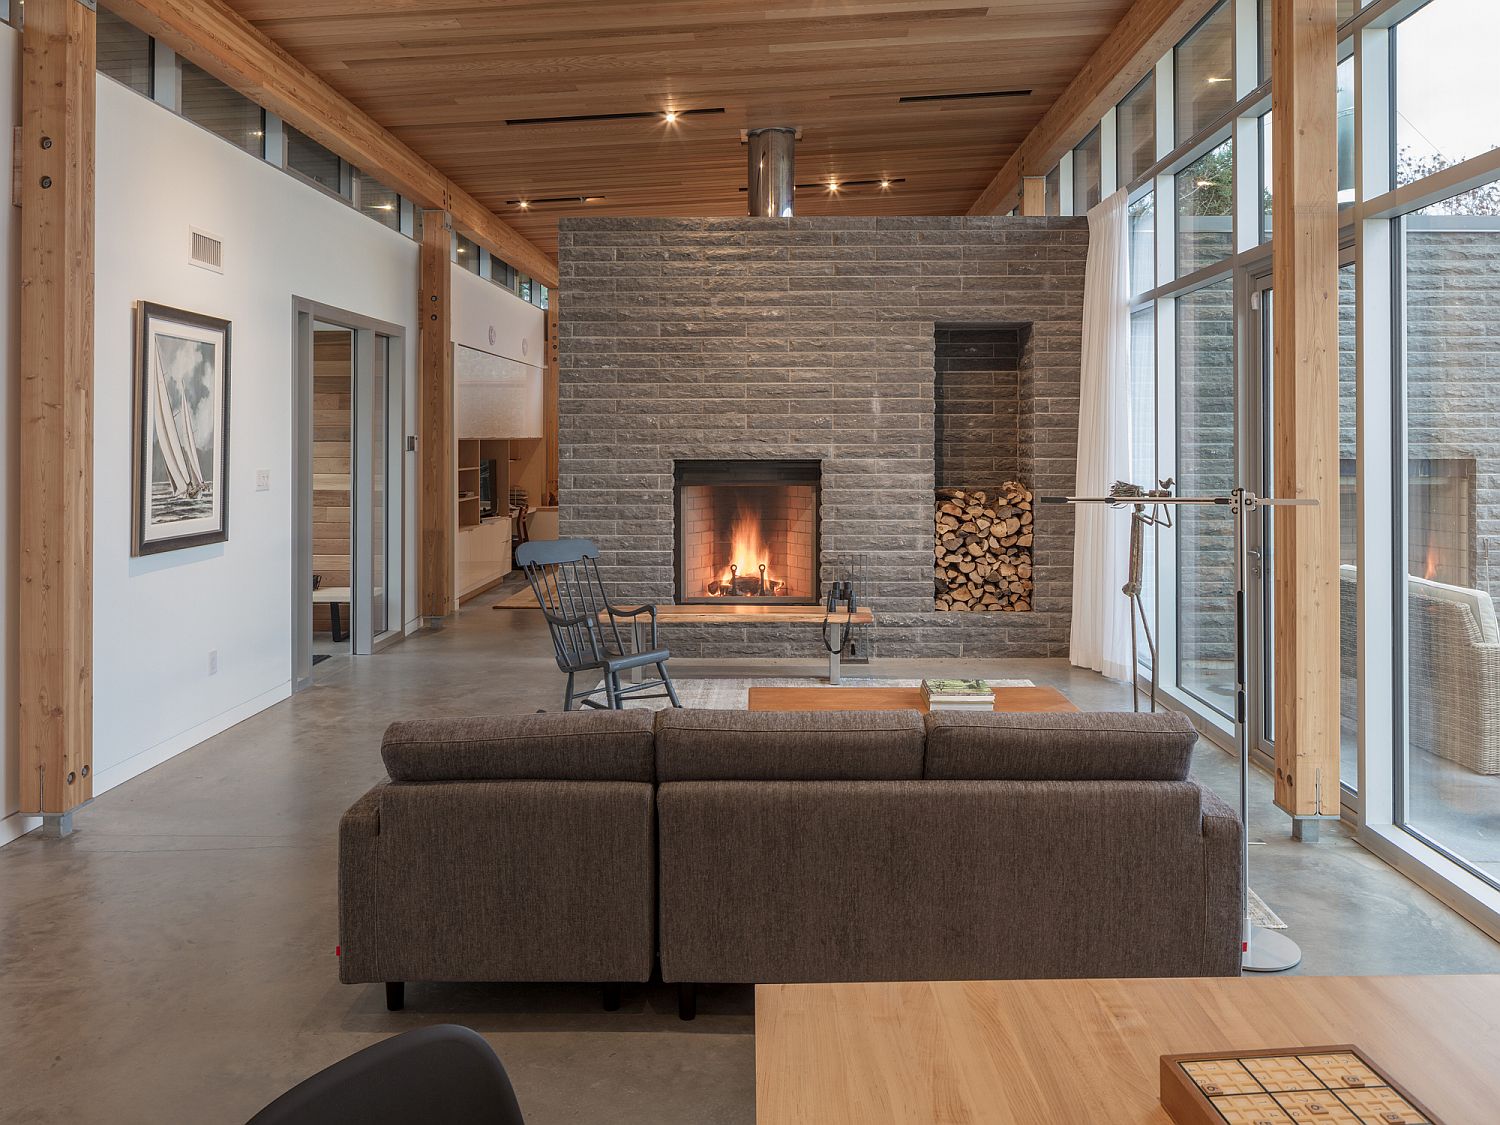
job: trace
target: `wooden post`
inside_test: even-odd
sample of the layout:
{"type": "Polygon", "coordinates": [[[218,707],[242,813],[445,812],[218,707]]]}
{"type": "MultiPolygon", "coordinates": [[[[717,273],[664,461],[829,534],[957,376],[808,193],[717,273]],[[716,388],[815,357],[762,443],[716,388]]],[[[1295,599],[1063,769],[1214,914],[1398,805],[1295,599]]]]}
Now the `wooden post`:
{"type": "Polygon", "coordinates": [[[19,640],[20,811],[45,816],[48,831],[63,834],[71,827],[71,812],[92,796],[92,625],[95,12],[79,0],[33,0],[26,7],[22,44],[20,175],[22,216],[20,279],[19,640]]]}
{"type": "Polygon", "coordinates": [[[545,455],[544,503],[558,503],[559,481],[559,393],[558,292],[554,289],[551,293],[546,318],[546,356],[543,387],[543,420],[545,455]]]}
{"type": "Polygon", "coordinates": [[[1046,184],[1045,177],[1023,177],[1022,182],[1022,189],[1020,213],[1023,216],[1046,216],[1046,184]]]}
{"type": "Polygon", "coordinates": [[[420,251],[419,370],[420,432],[419,443],[421,538],[420,578],[422,614],[431,621],[443,619],[455,611],[455,543],[457,532],[453,363],[451,336],[451,226],[444,211],[432,210],[422,212],[422,237],[420,251]]]}
{"type": "Polygon", "coordinates": [[[1274,487],[1276,496],[1317,498],[1319,507],[1277,509],[1274,540],[1276,805],[1294,817],[1339,814],[1340,650],[1338,443],[1338,235],[1335,91],[1337,0],[1273,0],[1273,64],[1274,380],[1274,487]]]}

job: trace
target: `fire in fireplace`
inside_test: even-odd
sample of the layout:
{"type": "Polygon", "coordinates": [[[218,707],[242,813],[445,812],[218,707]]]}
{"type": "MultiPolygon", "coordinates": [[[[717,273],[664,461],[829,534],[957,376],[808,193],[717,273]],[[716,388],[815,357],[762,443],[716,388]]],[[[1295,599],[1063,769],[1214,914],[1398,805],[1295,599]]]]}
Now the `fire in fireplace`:
{"type": "Polygon", "coordinates": [[[819,591],[818,544],[818,512],[821,471],[819,461],[678,461],[675,466],[677,601],[682,604],[728,601],[746,603],[816,604],[819,591]]]}

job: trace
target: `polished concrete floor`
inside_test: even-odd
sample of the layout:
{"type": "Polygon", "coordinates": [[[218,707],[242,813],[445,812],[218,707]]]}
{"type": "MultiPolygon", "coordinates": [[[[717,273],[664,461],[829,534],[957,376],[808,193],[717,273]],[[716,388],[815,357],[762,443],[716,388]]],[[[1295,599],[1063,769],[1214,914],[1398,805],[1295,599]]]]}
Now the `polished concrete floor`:
{"type": "MultiPolygon", "coordinates": [[[[623,1010],[605,1014],[593,989],[582,986],[411,986],[407,1012],[386,1013],[380,987],[342,987],[335,976],[336,828],[341,811],[382,775],[379,735],[390,719],[422,715],[526,712],[557,707],[561,684],[535,612],[491,609],[481,600],[440,633],[419,635],[376,658],[320,664],[315,687],[104,795],[77,816],[77,833],[61,841],[26,836],[0,852],[0,1122],[241,1123],[280,1091],[347,1053],[401,1030],[435,1022],[458,1021],[484,1032],[505,1060],[530,1124],[703,1125],[753,1122],[753,1001],[748,987],[707,989],[696,1023],[678,1022],[672,992],[659,986],[627,988],[623,1010]]],[[[1354,974],[1500,971],[1500,947],[1366,852],[1334,826],[1317,845],[1290,843],[1285,819],[1270,808],[1268,779],[1258,777],[1253,822],[1253,885],[1288,922],[1306,954],[1301,972],[1354,974]]],[[[1059,661],[968,663],[964,672],[1056,684],[1086,709],[1126,705],[1124,689],[1059,661]]],[[[1236,791],[1231,761],[1205,745],[1197,763],[1200,775],[1228,798],[1236,791]]],[[[904,677],[958,668],[886,661],[870,673],[904,677]]],[[[747,670],[680,664],[679,676],[747,670]]]]}

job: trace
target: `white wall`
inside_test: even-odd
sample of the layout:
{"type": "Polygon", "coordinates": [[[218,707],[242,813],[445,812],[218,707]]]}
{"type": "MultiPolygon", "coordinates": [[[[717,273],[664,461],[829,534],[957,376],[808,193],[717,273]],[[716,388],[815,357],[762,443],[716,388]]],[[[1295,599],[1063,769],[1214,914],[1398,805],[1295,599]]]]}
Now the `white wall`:
{"type": "Polygon", "coordinates": [[[545,312],[514,294],[455,264],[452,270],[452,338],[454,343],[540,368],[545,362],[545,312]]]}
{"type": "MultiPolygon", "coordinates": [[[[295,297],[405,326],[407,377],[416,371],[418,247],[411,241],[101,76],[98,84],[97,145],[95,505],[95,793],[102,791],[288,695],[292,673],[293,455],[295,367],[295,297]],[[231,320],[228,542],[138,559],[130,558],[132,310],[143,299],[231,320]],[[224,241],[223,275],[188,264],[189,227],[208,231],[224,241]],[[254,490],[259,469],[270,470],[270,491],[254,490]],[[209,676],[209,652],[218,652],[218,673],[209,676]]],[[[408,511],[408,542],[416,538],[408,511]]]]}
{"type": "MultiPolygon", "coordinates": [[[[294,299],[302,298],[406,328],[407,431],[416,433],[418,245],[100,75],[97,96],[94,669],[94,792],[99,794],[289,695],[292,675],[293,407],[296,374],[294,299]],[[130,558],[133,308],[145,300],[230,319],[229,540],[220,544],[138,559],[130,558]],[[223,275],[188,264],[190,226],[224,240],[223,275]],[[254,491],[259,469],[270,470],[270,491],[254,491]],[[209,675],[209,651],[218,653],[218,673],[209,675]]],[[[500,288],[466,272],[454,287],[465,327],[454,336],[499,355],[541,362],[544,314],[500,288]]],[[[0,227],[0,347],[9,371],[0,444],[7,484],[0,497],[5,542],[15,544],[18,401],[16,346],[18,211],[11,209],[0,227]]],[[[39,822],[16,815],[19,771],[15,723],[16,603],[13,549],[0,552],[0,621],[5,639],[0,680],[4,768],[0,778],[0,845],[39,822]]],[[[0,129],[17,123],[18,34],[0,24],[0,129]]],[[[416,588],[416,457],[407,454],[407,629],[420,625],[416,588]]],[[[9,184],[10,144],[0,145],[0,184],[9,184]]]]}
{"type": "MultiPolygon", "coordinates": [[[[14,816],[19,803],[19,768],[17,738],[17,658],[16,523],[18,516],[19,426],[18,332],[18,302],[19,208],[7,207],[0,221],[0,353],[8,376],[0,406],[0,461],[4,474],[4,486],[0,490],[0,585],[0,634],[4,639],[0,654],[0,744],[3,748],[3,767],[0,771],[0,844],[36,825],[39,820],[14,816]]],[[[7,25],[0,25],[0,136],[9,137],[18,123],[18,91],[19,33],[7,25]]],[[[11,183],[13,154],[11,144],[0,145],[0,183],[11,183]]]]}
{"type": "Polygon", "coordinates": [[[543,364],[545,360],[545,312],[515,295],[454,264],[452,280],[455,401],[456,438],[540,437],[542,433],[543,364]]]}

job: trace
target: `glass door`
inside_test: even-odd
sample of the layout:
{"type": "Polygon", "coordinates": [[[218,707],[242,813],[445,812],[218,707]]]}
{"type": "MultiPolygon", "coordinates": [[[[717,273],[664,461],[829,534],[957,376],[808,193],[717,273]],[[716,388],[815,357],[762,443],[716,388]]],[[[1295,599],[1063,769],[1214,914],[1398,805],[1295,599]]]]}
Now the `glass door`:
{"type": "MultiPolygon", "coordinates": [[[[1340,266],[1338,296],[1339,326],[1339,477],[1340,539],[1339,608],[1340,625],[1340,783],[1347,796],[1358,792],[1358,550],[1356,330],[1355,267],[1351,258],[1340,266]]],[[[1274,495],[1275,479],[1273,418],[1275,294],[1268,275],[1252,279],[1247,323],[1253,379],[1246,405],[1249,486],[1264,495],[1274,495]]],[[[1253,525],[1251,545],[1251,652],[1257,655],[1250,671],[1263,706],[1251,718],[1252,747],[1274,757],[1275,675],[1274,514],[1266,511],[1253,525]]]]}
{"type": "Polygon", "coordinates": [[[403,636],[405,492],[405,394],[404,339],[398,327],[300,300],[297,305],[296,503],[294,509],[292,585],[292,655],[294,691],[311,685],[314,666],[335,653],[327,651],[330,636],[343,643],[342,654],[368,656],[403,636]],[[320,341],[346,341],[337,373],[317,347],[320,341]],[[334,567],[334,547],[344,560],[344,570],[334,567]]]}
{"type": "Polygon", "coordinates": [[[399,572],[399,536],[394,536],[389,509],[394,495],[391,450],[399,445],[392,441],[392,415],[399,415],[399,401],[393,410],[393,398],[400,387],[390,376],[395,342],[391,336],[370,330],[356,332],[355,377],[353,400],[353,526],[356,590],[363,592],[354,616],[354,655],[369,655],[391,631],[392,575],[399,572]]]}

